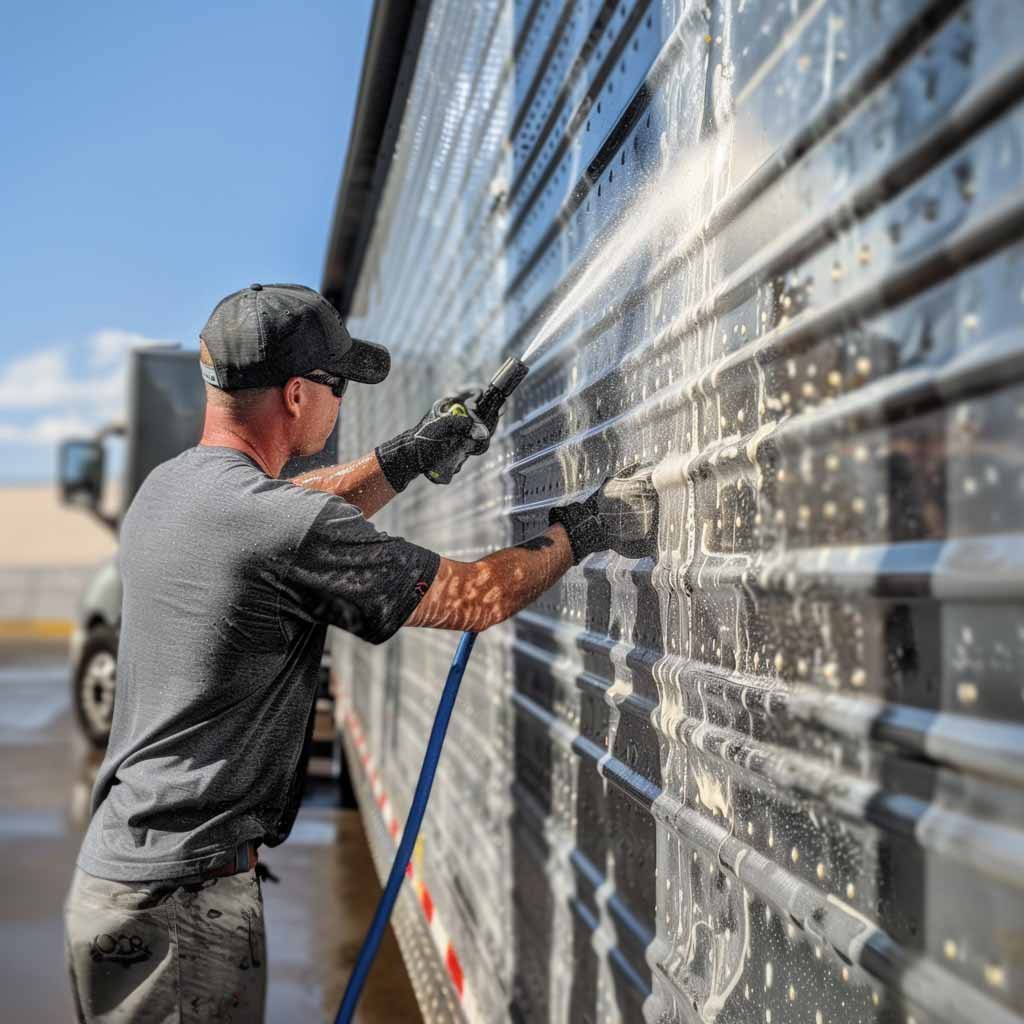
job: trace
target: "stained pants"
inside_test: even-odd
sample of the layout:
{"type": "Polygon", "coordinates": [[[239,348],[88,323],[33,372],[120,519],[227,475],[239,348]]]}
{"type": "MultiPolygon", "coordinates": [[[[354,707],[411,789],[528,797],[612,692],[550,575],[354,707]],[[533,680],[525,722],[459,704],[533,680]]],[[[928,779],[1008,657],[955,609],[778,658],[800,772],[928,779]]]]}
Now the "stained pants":
{"type": "Polygon", "coordinates": [[[85,1024],[144,1021],[148,1024],[180,1024],[191,1021],[263,1022],[266,988],[265,937],[261,886],[255,870],[218,878],[194,878],[126,883],[99,879],[76,868],[65,904],[65,951],[79,1021],[85,1024]]]}

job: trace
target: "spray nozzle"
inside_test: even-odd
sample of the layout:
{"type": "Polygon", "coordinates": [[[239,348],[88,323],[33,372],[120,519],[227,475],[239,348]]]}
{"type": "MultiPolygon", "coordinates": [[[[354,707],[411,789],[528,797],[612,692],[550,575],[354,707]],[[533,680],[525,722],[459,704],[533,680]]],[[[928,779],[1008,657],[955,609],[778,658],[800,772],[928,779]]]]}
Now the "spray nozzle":
{"type": "Polygon", "coordinates": [[[516,357],[509,357],[494,375],[477,404],[476,411],[482,420],[492,429],[503,404],[529,372],[529,367],[516,357]]]}
{"type": "Polygon", "coordinates": [[[501,392],[503,398],[509,397],[529,372],[529,367],[516,357],[510,357],[498,370],[489,383],[489,388],[494,388],[501,392]]]}

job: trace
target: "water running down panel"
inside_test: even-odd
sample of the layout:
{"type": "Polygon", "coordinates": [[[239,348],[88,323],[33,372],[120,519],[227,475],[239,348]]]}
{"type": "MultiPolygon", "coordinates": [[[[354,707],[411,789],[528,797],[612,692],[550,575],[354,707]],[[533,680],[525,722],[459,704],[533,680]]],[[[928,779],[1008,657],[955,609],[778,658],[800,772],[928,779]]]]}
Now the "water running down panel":
{"type": "MultiPolygon", "coordinates": [[[[471,461],[448,489],[417,482],[378,517],[380,526],[454,558],[470,559],[538,532],[551,505],[588,493],[609,473],[638,461],[653,463],[663,511],[657,559],[594,555],[520,616],[480,637],[462,689],[398,926],[427,1019],[636,1022],[1018,1022],[1024,1019],[1024,672],[1024,324],[1024,27],[1016,0],[795,0],[637,3],[433,0],[398,140],[348,317],[354,333],[390,345],[395,369],[380,389],[352,388],[342,407],[342,451],[354,456],[412,423],[432,400],[541,341],[487,456],[471,461]]],[[[381,871],[403,823],[455,636],[408,629],[379,649],[337,634],[333,641],[346,740],[381,871]]]]}

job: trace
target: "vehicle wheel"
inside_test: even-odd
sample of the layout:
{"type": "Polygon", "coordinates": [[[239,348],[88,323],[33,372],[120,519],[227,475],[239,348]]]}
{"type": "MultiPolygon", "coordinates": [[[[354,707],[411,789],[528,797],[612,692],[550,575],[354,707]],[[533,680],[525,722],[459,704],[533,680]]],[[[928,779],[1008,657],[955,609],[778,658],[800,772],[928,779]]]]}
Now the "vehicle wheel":
{"type": "Polygon", "coordinates": [[[73,673],[72,700],[80,726],[90,744],[97,748],[105,747],[109,738],[113,713],[116,676],[117,634],[107,625],[97,625],[90,629],[83,647],[81,658],[73,673]]]}

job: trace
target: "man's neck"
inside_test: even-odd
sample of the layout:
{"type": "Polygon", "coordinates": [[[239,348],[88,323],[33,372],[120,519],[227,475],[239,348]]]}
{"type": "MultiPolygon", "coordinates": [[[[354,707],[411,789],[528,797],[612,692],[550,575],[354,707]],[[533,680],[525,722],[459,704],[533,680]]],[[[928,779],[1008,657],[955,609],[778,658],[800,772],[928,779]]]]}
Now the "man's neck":
{"type": "Polygon", "coordinates": [[[287,446],[276,437],[258,436],[249,428],[222,415],[220,410],[208,408],[202,437],[199,442],[200,446],[215,446],[232,448],[250,456],[270,477],[277,478],[290,456],[287,446]]]}

